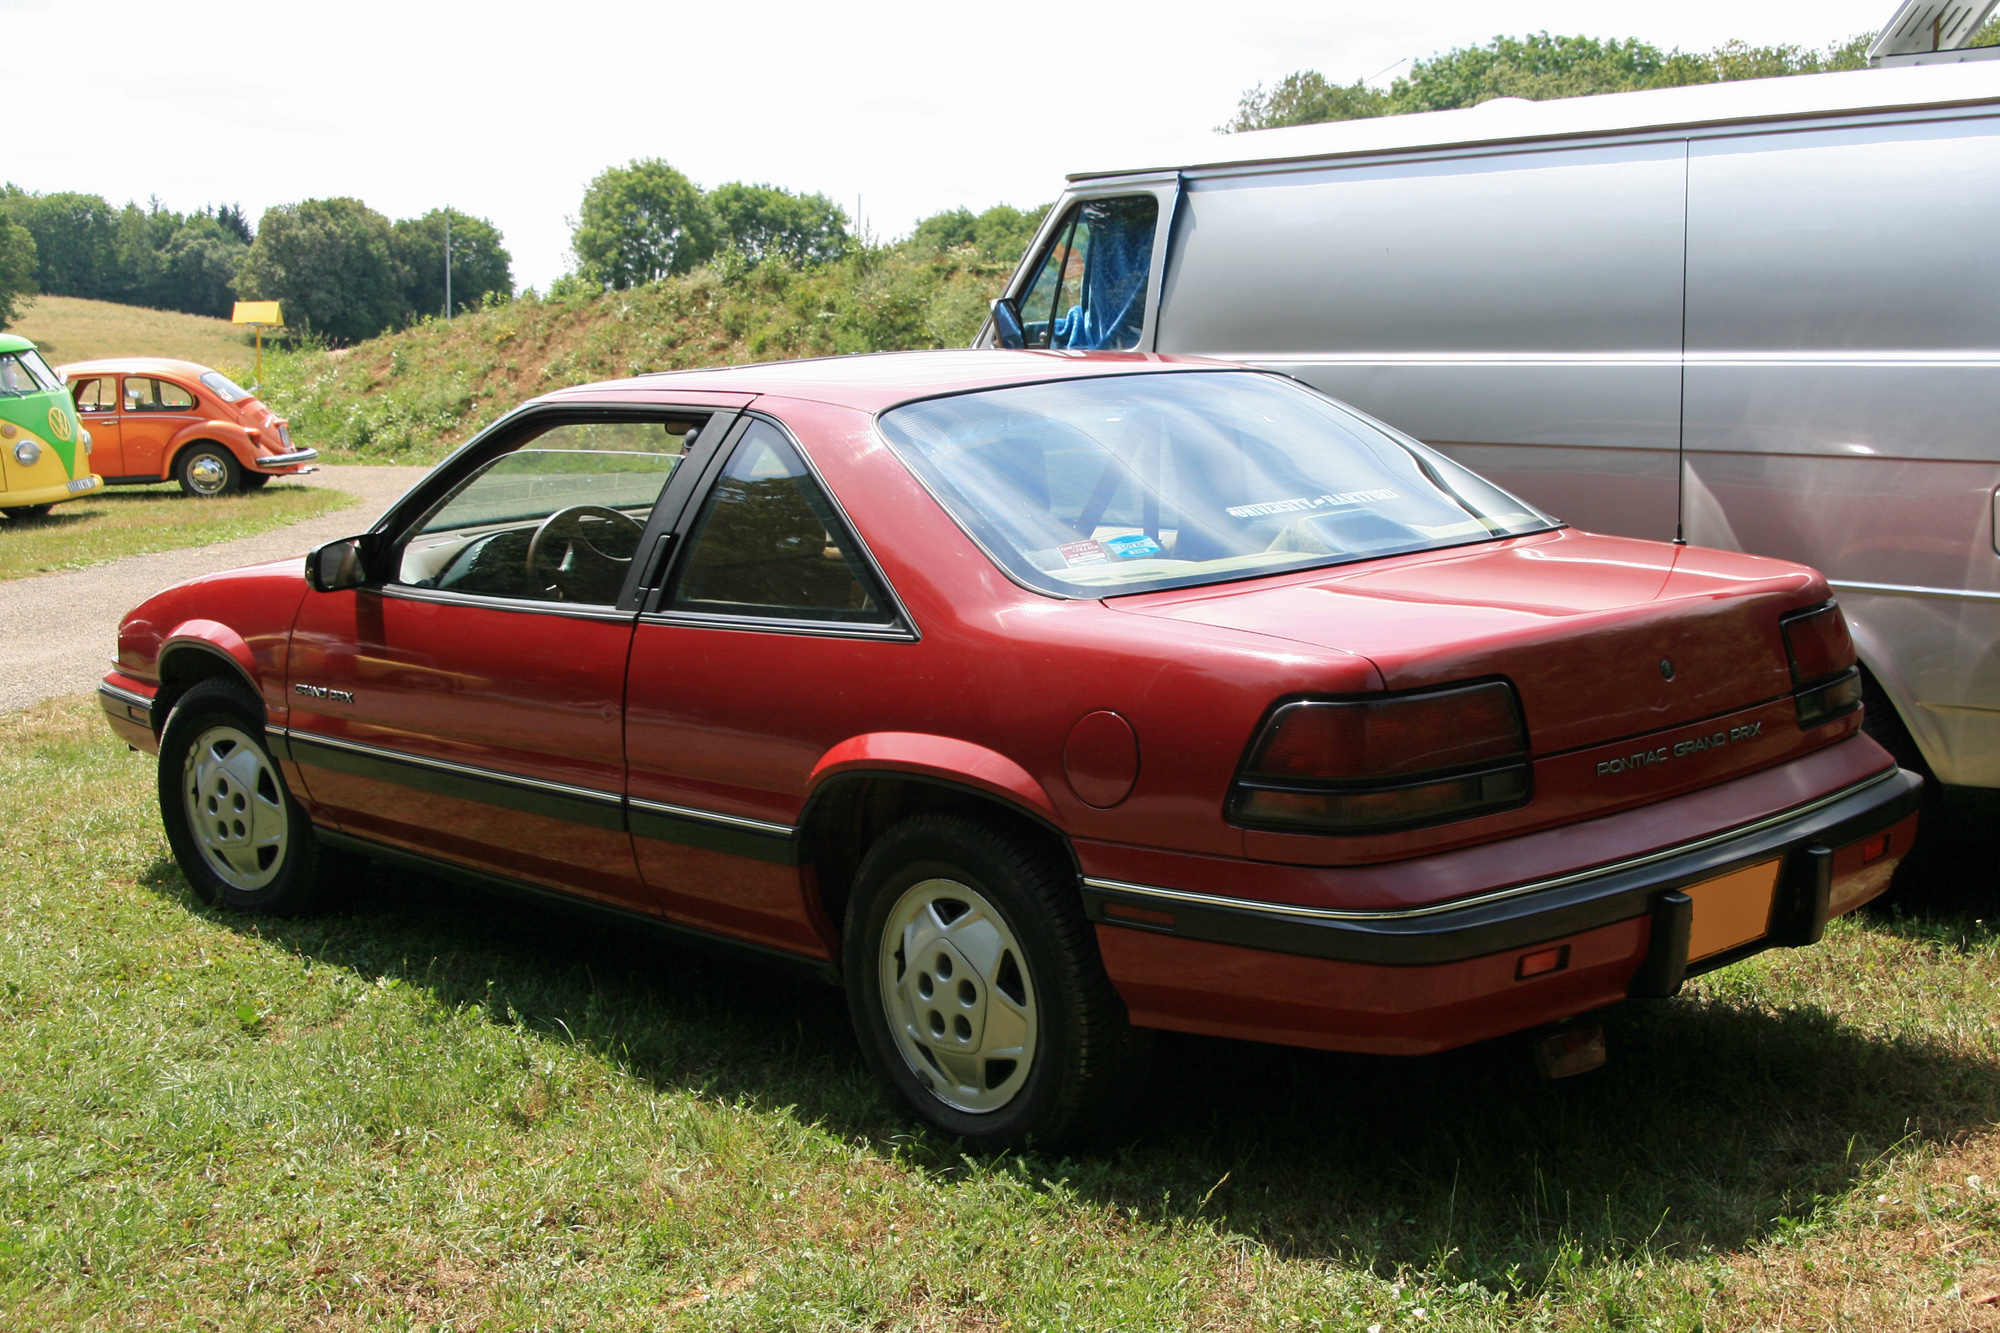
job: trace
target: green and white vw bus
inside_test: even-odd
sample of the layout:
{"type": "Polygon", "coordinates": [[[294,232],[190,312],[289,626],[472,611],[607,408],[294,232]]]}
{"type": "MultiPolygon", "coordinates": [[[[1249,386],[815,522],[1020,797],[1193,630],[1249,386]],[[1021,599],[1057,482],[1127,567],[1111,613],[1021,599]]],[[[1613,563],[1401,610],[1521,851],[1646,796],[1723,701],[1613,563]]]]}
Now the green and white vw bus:
{"type": "Polygon", "coordinates": [[[37,352],[32,341],[0,332],[0,512],[15,520],[45,515],[54,504],[100,489],[105,483],[89,469],[90,437],[81,427],[74,406],[60,379],[37,352]]]}

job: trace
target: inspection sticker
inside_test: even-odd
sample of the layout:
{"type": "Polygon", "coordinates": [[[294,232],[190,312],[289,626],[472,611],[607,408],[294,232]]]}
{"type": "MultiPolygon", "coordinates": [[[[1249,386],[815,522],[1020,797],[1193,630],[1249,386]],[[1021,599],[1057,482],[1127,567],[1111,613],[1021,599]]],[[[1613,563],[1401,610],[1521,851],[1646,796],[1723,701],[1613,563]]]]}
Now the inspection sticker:
{"type": "Polygon", "coordinates": [[[1325,494],[1315,497],[1299,497],[1276,501],[1228,507],[1225,512],[1236,518],[1251,518],[1353,504],[1389,500],[1399,498],[1399,493],[1392,489],[1371,489],[1350,492],[1325,494]]]}
{"type": "Polygon", "coordinates": [[[1140,533],[1108,537],[1099,543],[1110,555],[1125,559],[1142,558],[1161,554],[1163,549],[1158,542],[1146,534],[1140,533]]]}
{"type": "Polygon", "coordinates": [[[1106,563],[1109,557],[1104,546],[1094,540],[1084,540],[1062,545],[1056,549],[1067,565],[1072,566],[1101,563],[1106,563]]]}

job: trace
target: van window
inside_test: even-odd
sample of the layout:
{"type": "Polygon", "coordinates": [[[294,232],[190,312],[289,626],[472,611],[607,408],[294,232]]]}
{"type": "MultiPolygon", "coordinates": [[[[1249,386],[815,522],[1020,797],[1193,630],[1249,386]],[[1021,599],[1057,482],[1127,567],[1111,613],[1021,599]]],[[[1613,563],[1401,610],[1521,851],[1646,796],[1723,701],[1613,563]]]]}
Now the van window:
{"type": "Polygon", "coordinates": [[[1089,350],[1125,350],[1137,347],[1142,331],[1158,205],[1153,195],[1082,201],[1066,215],[1043,254],[1021,303],[1026,347],[1089,350]]]}

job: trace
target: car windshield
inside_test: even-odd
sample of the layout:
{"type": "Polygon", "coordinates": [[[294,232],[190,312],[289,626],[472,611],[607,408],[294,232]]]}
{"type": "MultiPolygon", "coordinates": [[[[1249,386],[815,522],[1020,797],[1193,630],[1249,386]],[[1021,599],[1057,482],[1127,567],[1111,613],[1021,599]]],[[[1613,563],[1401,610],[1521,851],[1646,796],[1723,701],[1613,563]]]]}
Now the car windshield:
{"type": "Polygon", "coordinates": [[[1256,372],[1180,372],[1073,380],[978,392],[908,404],[885,413],[879,423],[889,442],[974,538],[1021,583],[1053,595],[1094,597],[1200,584],[1543,531],[1558,522],[1433,451],[1292,382],[1256,372]]]}
{"type": "Polygon", "coordinates": [[[61,388],[61,380],[33,349],[28,349],[15,353],[0,355],[0,395],[19,396],[61,388]]]}
{"type": "Polygon", "coordinates": [[[220,372],[211,370],[200,375],[200,382],[224,401],[232,404],[251,397],[249,391],[239,386],[228,377],[220,372]]]}

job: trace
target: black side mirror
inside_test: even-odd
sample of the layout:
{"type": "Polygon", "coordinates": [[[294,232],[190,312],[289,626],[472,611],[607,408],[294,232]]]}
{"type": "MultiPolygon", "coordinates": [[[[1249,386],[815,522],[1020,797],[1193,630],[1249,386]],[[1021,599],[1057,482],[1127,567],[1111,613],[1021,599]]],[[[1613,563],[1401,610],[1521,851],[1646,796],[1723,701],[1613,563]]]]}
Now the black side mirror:
{"type": "Polygon", "coordinates": [[[331,592],[360,586],[369,580],[363,550],[365,537],[351,537],[327,543],[311,551],[306,559],[306,580],[312,589],[319,592],[331,592]]]}
{"type": "Polygon", "coordinates": [[[990,309],[998,346],[1007,349],[1021,349],[1025,347],[1025,333],[1018,304],[1013,298],[1002,297],[992,300],[990,309]]]}

